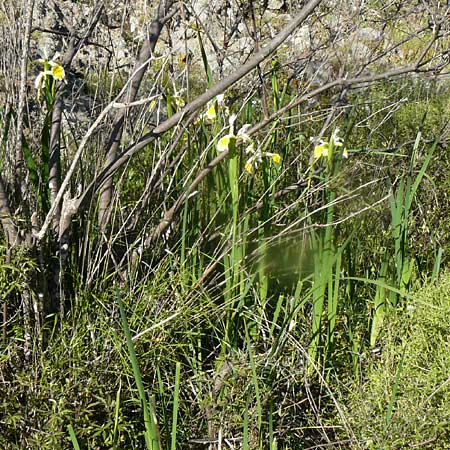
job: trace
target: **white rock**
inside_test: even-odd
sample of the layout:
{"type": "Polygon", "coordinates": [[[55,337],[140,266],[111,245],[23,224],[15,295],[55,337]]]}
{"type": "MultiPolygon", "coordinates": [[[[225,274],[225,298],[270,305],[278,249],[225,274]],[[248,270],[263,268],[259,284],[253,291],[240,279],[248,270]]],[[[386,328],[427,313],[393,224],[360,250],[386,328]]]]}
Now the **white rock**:
{"type": "Polygon", "coordinates": [[[290,44],[292,48],[292,52],[296,55],[300,55],[309,50],[311,45],[310,34],[309,26],[303,26],[295,32],[291,39],[290,44]]]}
{"type": "Polygon", "coordinates": [[[267,7],[269,9],[273,10],[277,10],[281,9],[284,5],[284,1],[280,0],[269,0],[267,7]]]}

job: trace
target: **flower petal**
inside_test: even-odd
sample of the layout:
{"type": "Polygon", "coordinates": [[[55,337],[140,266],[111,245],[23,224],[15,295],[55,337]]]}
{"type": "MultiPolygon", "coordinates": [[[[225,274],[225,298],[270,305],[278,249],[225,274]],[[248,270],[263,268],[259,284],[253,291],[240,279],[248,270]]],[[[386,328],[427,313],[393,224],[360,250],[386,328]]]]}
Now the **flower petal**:
{"type": "Polygon", "coordinates": [[[252,142],[246,147],[245,152],[247,154],[254,154],[255,152],[255,144],[256,143],[252,142]]]}
{"type": "Polygon", "coordinates": [[[223,152],[228,150],[232,138],[234,138],[234,136],[230,134],[228,134],[219,139],[219,140],[216,147],[219,152],[223,152]]]}
{"type": "Polygon", "coordinates": [[[317,159],[328,156],[328,150],[329,150],[328,146],[329,144],[322,141],[322,143],[314,148],[314,158],[317,159]]]}
{"type": "Polygon", "coordinates": [[[35,88],[39,90],[41,88],[43,81],[47,75],[49,75],[53,76],[53,73],[50,71],[41,71],[36,78],[35,83],[35,88]]]}
{"type": "Polygon", "coordinates": [[[204,115],[204,118],[209,121],[213,121],[215,120],[217,116],[216,112],[215,107],[214,105],[211,105],[207,110],[204,115]]]}
{"type": "Polygon", "coordinates": [[[279,154],[275,153],[270,155],[272,159],[276,164],[280,164],[281,162],[281,158],[279,154]]]}
{"type": "Polygon", "coordinates": [[[340,129],[337,127],[334,131],[331,137],[334,146],[341,146],[343,145],[343,141],[342,141],[341,137],[338,136],[340,129]]]}
{"type": "Polygon", "coordinates": [[[237,116],[233,114],[229,116],[229,128],[230,134],[233,134],[234,136],[234,124],[236,120],[237,116]]]}
{"type": "Polygon", "coordinates": [[[239,130],[237,134],[237,136],[242,138],[245,140],[250,140],[250,138],[247,133],[248,130],[251,126],[251,124],[244,124],[239,130]]]}
{"type": "Polygon", "coordinates": [[[36,89],[40,89],[40,85],[41,87],[43,77],[45,77],[45,76],[44,72],[40,72],[36,78],[35,81],[35,87],[36,89]]]}
{"type": "Polygon", "coordinates": [[[182,97],[181,97],[178,95],[173,95],[172,98],[177,108],[181,108],[185,106],[185,102],[182,97]]]}
{"type": "Polygon", "coordinates": [[[53,64],[52,67],[51,72],[54,79],[59,80],[63,80],[65,77],[65,73],[64,69],[61,65],[57,64],[53,64]]]}
{"type": "Polygon", "coordinates": [[[245,170],[250,174],[253,174],[255,170],[258,166],[258,162],[260,162],[260,158],[258,153],[256,154],[255,154],[248,159],[244,166],[245,170]]]}

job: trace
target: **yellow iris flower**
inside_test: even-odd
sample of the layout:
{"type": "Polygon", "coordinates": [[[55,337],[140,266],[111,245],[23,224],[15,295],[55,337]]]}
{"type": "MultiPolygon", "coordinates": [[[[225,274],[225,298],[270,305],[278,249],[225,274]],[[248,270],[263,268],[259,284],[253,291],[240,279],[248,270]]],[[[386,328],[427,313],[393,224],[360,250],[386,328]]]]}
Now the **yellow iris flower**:
{"type": "Polygon", "coordinates": [[[220,152],[228,151],[232,142],[238,140],[242,142],[249,142],[249,144],[245,150],[245,154],[247,154],[248,158],[244,166],[245,170],[250,174],[253,174],[255,170],[262,161],[262,157],[269,157],[277,164],[281,164],[281,158],[278,153],[264,152],[255,149],[255,142],[250,137],[247,132],[251,125],[247,124],[243,125],[235,135],[234,130],[234,123],[236,119],[236,115],[231,115],[229,119],[229,133],[219,139],[216,145],[217,150],[220,152]]]}
{"type": "Polygon", "coordinates": [[[212,106],[209,106],[205,114],[204,113],[204,118],[208,121],[212,122],[215,120],[216,120],[217,115],[216,110],[214,105],[210,105],[212,106]]]}
{"type": "Polygon", "coordinates": [[[314,157],[315,159],[319,159],[322,157],[326,157],[328,156],[329,148],[329,144],[321,140],[320,144],[314,147],[314,157]]]}
{"type": "Polygon", "coordinates": [[[245,170],[250,174],[253,174],[255,170],[262,161],[262,157],[268,157],[272,159],[276,164],[281,164],[281,157],[278,153],[264,152],[259,151],[255,149],[254,141],[246,149],[245,153],[250,155],[250,156],[244,166],[245,170]]]}
{"type": "Polygon", "coordinates": [[[216,146],[216,147],[219,152],[223,152],[228,150],[232,139],[236,139],[236,137],[235,136],[231,134],[227,134],[220,139],[219,140],[216,146]]]}
{"type": "Polygon", "coordinates": [[[211,101],[207,104],[207,108],[206,112],[202,114],[202,116],[203,120],[209,123],[210,123],[214,122],[217,118],[217,113],[216,104],[222,107],[224,112],[225,112],[225,116],[229,114],[228,108],[224,104],[224,94],[220,94],[216,96],[216,98],[211,101]]]}
{"type": "MultiPolygon", "coordinates": [[[[323,157],[328,157],[330,150],[330,146],[335,147],[343,147],[343,142],[341,138],[338,134],[339,134],[339,128],[336,128],[332,134],[328,142],[320,140],[318,145],[315,145],[313,154],[315,161],[323,157]]],[[[349,154],[348,155],[348,151],[345,147],[342,152],[342,158],[348,158],[349,154]]]]}
{"type": "Polygon", "coordinates": [[[35,63],[43,65],[44,70],[41,71],[36,78],[35,83],[35,87],[37,90],[37,96],[39,100],[42,89],[44,82],[48,76],[52,77],[55,80],[60,81],[65,79],[65,72],[63,67],[55,61],[59,57],[59,53],[56,53],[52,59],[49,59],[46,57],[36,60],[35,63]]]}

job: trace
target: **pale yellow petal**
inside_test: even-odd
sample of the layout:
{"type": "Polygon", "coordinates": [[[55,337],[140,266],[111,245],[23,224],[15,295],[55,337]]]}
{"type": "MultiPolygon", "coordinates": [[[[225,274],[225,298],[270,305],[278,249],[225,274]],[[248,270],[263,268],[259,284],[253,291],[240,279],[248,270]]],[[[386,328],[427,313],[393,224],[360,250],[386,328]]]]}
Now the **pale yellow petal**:
{"type": "Polygon", "coordinates": [[[245,165],[245,169],[249,174],[253,174],[254,170],[253,165],[251,163],[247,162],[245,165]]]}
{"type": "Polygon", "coordinates": [[[56,64],[52,66],[51,72],[54,79],[59,80],[63,80],[65,77],[65,72],[63,67],[58,64],[56,64]]]}
{"type": "Polygon", "coordinates": [[[327,143],[323,143],[323,144],[316,146],[314,150],[314,158],[317,159],[328,156],[328,145],[327,143]]]}
{"type": "Polygon", "coordinates": [[[254,154],[255,152],[255,144],[256,143],[252,142],[246,147],[245,152],[247,154],[254,154]]]}
{"type": "Polygon", "coordinates": [[[173,95],[173,99],[177,108],[181,108],[185,106],[185,102],[184,101],[180,96],[175,95],[174,97],[173,95]]]}
{"type": "Polygon", "coordinates": [[[42,84],[43,78],[47,75],[43,72],[40,72],[36,78],[35,81],[35,88],[39,90],[42,84]]]}
{"type": "Polygon", "coordinates": [[[217,150],[220,152],[228,151],[232,136],[230,135],[226,135],[220,139],[219,140],[217,144],[217,150]]]}
{"type": "Polygon", "coordinates": [[[281,158],[279,154],[275,153],[271,155],[271,157],[276,164],[280,164],[281,162],[281,158]]]}
{"type": "Polygon", "coordinates": [[[204,116],[208,121],[213,121],[215,120],[217,116],[214,104],[207,109],[207,110],[204,116]]]}

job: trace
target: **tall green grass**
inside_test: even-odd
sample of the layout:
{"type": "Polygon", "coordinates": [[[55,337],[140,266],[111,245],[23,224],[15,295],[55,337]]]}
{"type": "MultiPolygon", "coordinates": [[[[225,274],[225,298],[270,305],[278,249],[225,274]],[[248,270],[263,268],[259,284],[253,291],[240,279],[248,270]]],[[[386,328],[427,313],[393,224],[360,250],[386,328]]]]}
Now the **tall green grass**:
{"type": "MultiPolygon", "coordinates": [[[[331,148],[327,157],[314,160],[310,138],[317,139],[321,133],[323,113],[319,110],[306,120],[301,114],[286,114],[253,137],[260,151],[280,154],[280,166],[263,157],[252,175],[245,170],[245,144],[232,139],[228,158],[212,170],[183,206],[167,235],[143,255],[142,265],[124,284],[129,292],[122,298],[106,285],[119,276],[119,270],[78,297],[73,312],[83,318],[74,329],[71,358],[60,358],[61,370],[70,379],[89,377],[78,367],[85,351],[115,375],[101,374],[109,384],[103,393],[99,385],[94,404],[87,403],[77,417],[66,404],[55,410],[58,431],[76,448],[102,445],[117,448],[180,449],[195,445],[225,445],[225,439],[245,449],[285,449],[332,442],[339,431],[353,438],[330,387],[335,380],[361,376],[361,360],[379,343],[392,312],[402,308],[422,276],[415,262],[411,229],[415,229],[416,201],[437,147],[424,142],[419,132],[413,145],[405,149],[406,170],[397,157],[385,152],[363,154],[364,145],[372,145],[354,124],[355,118],[339,114],[321,136],[326,140],[340,125],[351,158],[343,158],[340,147],[331,148]],[[376,168],[365,165],[368,159],[376,168]]],[[[196,174],[217,156],[217,141],[228,131],[230,113],[237,114],[235,130],[247,123],[254,124],[264,117],[260,97],[266,96],[273,113],[287,104],[294,94],[276,63],[272,65],[269,83],[250,91],[244,98],[239,91],[226,93],[225,105],[215,104],[218,118],[211,122],[202,118],[188,126],[179,142],[173,149],[173,136],[162,136],[157,145],[147,148],[135,173],[162,154],[167,160],[162,183],[152,193],[142,221],[149,229],[158,223],[168,205],[185,193],[196,174]]],[[[392,422],[398,391],[398,382],[384,411],[386,428],[392,422]]],[[[437,248],[431,279],[437,278],[443,249],[437,248]]],[[[204,51],[205,86],[212,84],[212,73],[204,51]]],[[[124,179],[124,192],[132,197],[137,180],[124,179]]],[[[62,383],[54,374],[48,373],[41,383],[62,383]]],[[[167,94],[167,113],[172,114],[178,106],[167,94]]],[[[118,203],[117,228],[128,205],[118,203]]],[[[2,297],[3,303],[18,286],[13,285],[2,297]]],[[[111,242],[120,237],[116,229],[112,229],[111,242]]],[[[51,372],[53,360],[42,367],[51,372]]],[[[171,84],[166,92],[183,92],[176,89],[171,84]]],[[[55,330],[50,339],[56,341],[59,332],[55,330]]],[[[80,278],[79,292],[86,289],[80,278]]]]}
{"type": "Polygon", "coordinates": [[[121,319],[123,328],[127,343],[128,353],[132,367],[135,380],[138,391],[140,403],[143,413],[143,420],[145,428],[144,438],[148,450],[159,450],[161,447],[160,439],[158,429],[158,423],[154,406],[148,400],[142,380],[141,370],[138,362],[124,306],[119,294],[116,294],[116,299],[119,305],[121,319]]]}

